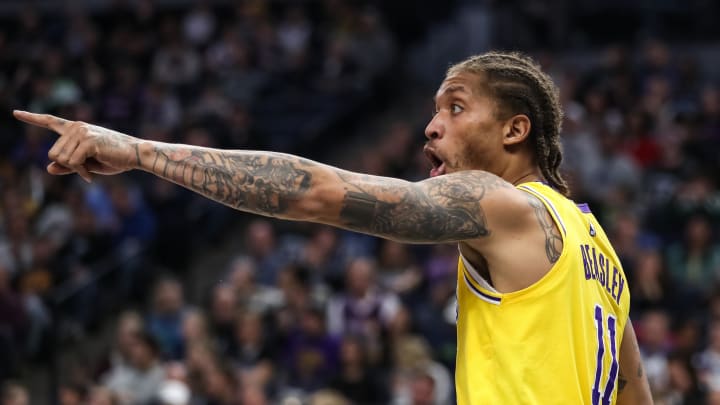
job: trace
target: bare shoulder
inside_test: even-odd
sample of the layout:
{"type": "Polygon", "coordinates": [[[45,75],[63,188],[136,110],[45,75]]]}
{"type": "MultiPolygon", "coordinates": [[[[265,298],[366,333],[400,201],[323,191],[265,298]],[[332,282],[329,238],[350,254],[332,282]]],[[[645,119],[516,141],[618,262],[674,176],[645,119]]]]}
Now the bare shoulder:
{"type": "Polygon", "coordinates": [[[517,189],[510,183],[500,177],[486,171],[462,171],[425,180],[421,183],[430,197],[443,202],[448,209],[465,209],[476,218],[484,223],[486,231],[481,236],[496,236],[492,232],[504,228],[513,228],[524,225],[534,212],[534,206],[528,202],[527,193],[517,189]]]}
{"type": "MultiPolygon", "coordinates": [[[[496,175],[480,171],[467,171],[432,179],[433,184],[428,189],[439,195],[445,195],[453,201],[453,205],[468,207],[478,204],[473,216],[480,219],[485,226],[486,233],[482,237],[466,241],[469,248],[476,250],[480,254],[486,254],[492,251],[497,258],[497,251],[514,251],[518,243],[527,248],[528,244],[538,247],[537,259],[532,262],[538,264],[543,256],[548,260],[541,267],[545,270],[559,259],[563,248],[563,239],[557,225],[543,202],[532,194],[520,190],[496,175]]],[[[533,249],[525,249],[528,256],[533,249]]]]}

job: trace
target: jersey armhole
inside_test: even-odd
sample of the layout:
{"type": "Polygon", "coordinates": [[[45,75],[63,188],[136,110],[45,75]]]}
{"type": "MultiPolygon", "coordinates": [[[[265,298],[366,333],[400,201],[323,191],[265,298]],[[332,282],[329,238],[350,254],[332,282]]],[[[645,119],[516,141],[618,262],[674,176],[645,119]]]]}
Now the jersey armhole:
{"type": "Polygon", "coordinates": [[[558,211],[552,202],[546,197],[542,194],[530,187],[525,185],[521,185],[516,188],[521,190],[535,197],[542,202],[546,209],[549,213],[560,230],[562,234],[563,244],[565,244],[566,240],[567,231],[564,223],[558,211]]]}

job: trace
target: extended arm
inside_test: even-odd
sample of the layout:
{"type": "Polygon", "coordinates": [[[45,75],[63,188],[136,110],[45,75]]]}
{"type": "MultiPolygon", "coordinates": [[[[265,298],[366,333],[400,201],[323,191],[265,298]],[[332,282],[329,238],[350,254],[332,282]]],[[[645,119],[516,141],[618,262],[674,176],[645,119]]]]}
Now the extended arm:
{"type": "Polygon", "coordinates": [[[51,116],[15,111],[17,118],[34,125],[43,126],[61,135],[48,153],[52,162],[47,169],[52,174],[78,173],[89,181],[92,173],[113,174],[132,169],[141,169],[188,188],[214,200],[243,211],[286,219],[319,222],[400,241],[419,243],[439,243],[482,238],[491,235],[493,226],[502,225],[506,219],[515,220],[514,206],[531,213],[524,195],[499,177],[486,172],[470,171],[441,176],[419,182],[353,173],[288,154],[268,152],[223,150],[184,145],[145,141],[101,127],[51,116]]]}
{"type": "Polygon", "coordinates": [[[188,188],[214,200],[243,211],[287,219],[320,222],[356,231],[407,242],[446,242],[471,239],[486,236],[490,233],[483,208],[502,189],[515,192],[509,184],[496,176],[483,172],[466,172],[442,176],[419,182],[410,182],[398,179],[353,173],[292,155],[270,152],[221,150],[191,146],[150,142],[139,143],[137,167],[188,188]]]}
{"type": "Polygon", "coordinates": [[[652,405],[653,402],[647,378],[643,370],[641,357],[636,337],[630,321],[628,320],[624,332],[623,338],[620,349],[620,367],[618,381],[618,388],[617,405],[652,405]]]}

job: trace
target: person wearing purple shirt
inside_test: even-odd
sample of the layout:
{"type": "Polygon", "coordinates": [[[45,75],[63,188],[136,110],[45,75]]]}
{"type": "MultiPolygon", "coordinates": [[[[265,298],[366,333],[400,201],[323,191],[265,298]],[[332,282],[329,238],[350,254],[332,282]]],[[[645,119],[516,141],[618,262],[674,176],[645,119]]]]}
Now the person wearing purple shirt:
{"type": "Polygon", "coordinates": [[[318,308],[308,308],[303,311],[297,331],[288,337],[284,359],[286,363],[286,386],[308,392],[321,388],[334,376],[338,369],[339,357],[339,340],[326,332],[325,327],[324,312],[318,308]]]}

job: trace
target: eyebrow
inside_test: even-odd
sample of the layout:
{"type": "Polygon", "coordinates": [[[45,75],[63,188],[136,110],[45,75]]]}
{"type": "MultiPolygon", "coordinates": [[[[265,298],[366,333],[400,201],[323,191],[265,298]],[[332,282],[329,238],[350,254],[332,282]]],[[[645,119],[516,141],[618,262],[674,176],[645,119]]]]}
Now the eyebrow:
{"type": "MultiPolygon", "coordinates": [[[[447,87],[443,93],[443,94],[454,93],[464,93],[469,94],[469,93],[465,86],[460,84],[456,85],[451,85],[447,87]]],[[[437,95],[433,95],[433,101],[437,103],[437,95]]]]}

